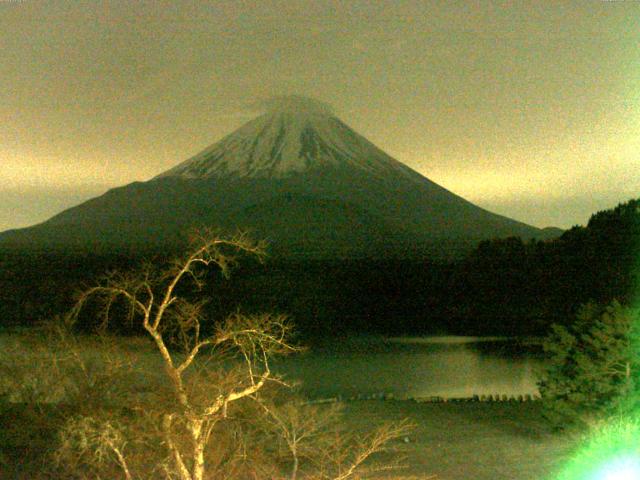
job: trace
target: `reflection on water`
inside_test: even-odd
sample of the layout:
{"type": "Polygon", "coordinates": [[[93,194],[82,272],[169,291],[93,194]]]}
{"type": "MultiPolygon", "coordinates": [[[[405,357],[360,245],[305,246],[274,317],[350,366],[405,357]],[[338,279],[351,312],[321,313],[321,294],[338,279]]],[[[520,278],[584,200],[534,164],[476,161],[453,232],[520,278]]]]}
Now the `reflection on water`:
{"type": "Polygon", "coordinates": [[[288,380],[301,382],[301,389],[312,396],[345,396],[380,394],[393,394],[396,398],[437,396],[445,398],[460,398],[478,395],[537,395],[537,374],[542,363],[539,346],[532,343],[497,337],[416,337],[386,339],[378,338],[355,338],[338,344],[293,356],[279,361],[275,367],[276,371],[285,375],[288,380]]]}

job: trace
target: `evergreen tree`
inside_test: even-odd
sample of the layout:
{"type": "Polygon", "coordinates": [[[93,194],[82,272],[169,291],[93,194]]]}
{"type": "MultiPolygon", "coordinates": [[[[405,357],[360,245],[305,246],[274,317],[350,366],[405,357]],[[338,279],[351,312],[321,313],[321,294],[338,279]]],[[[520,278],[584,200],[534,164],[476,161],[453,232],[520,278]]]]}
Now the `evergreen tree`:
{"type": "Polygon", "coordinates": [[[615,414],[627,414],[637,409],[640,405],[640,312],[614,301],[605,307],[590,303],[582,307],[575,322],[569,326],[554,325],[550,334],[544,342],[544,349],[549,358],[545,373],[539,385],[548,417],[559,425],[575,424],[590,425],[615,414]]]}

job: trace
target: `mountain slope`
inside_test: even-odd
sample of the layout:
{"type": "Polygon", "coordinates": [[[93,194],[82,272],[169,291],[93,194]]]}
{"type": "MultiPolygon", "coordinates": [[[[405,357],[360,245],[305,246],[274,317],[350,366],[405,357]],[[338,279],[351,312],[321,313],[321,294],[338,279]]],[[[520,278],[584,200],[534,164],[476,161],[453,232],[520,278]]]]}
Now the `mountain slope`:
{"type": "Polygon", "coordinates": [[[338,256],[406,255],[428,251],[444,254],[486,238],[520,236],[526,239],[544,237],[544,231],[482,209],[443,188],[392,158],[347,126],[325,109],[305,99],[294,98],[270,112],[255,119],[195,156],[147,182],[139,182],[114,189],[99,197],[67,210],[36,226],[0,234],[0,245],[17,247],[114,249],[164,246],[175,243],[194,226],[215,226],[225,233],[247,228],[257,237],[269,239],[275,252],[283,255],[338,256]]]}

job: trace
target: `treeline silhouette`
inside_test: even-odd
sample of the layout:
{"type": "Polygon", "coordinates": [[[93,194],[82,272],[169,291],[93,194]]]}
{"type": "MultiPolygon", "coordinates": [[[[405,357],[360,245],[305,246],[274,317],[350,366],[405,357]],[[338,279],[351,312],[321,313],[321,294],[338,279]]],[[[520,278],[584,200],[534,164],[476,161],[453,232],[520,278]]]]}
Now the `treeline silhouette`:
{"type": "MultiPolygon", "coordinates": [[[[551,324],[570,322],[579,306],[589,301],[607,303],[615,298],[624,303],[632,302],[639,283],[640,259],[640,200],[631,200],[614,208],[594,214],[586,226],[575,226],[556,239],[545,241],[524,241],[518,237],[485,241],[463,258],[456,261],[438,262],[422,258],[396,259],[313,260],[270,258],[263,264],[252,261],[240,261],[229,280],[212,273],[204,294],[211,298],[207,308],[212,318],[219,319],[236,310],[285,312],[292,317],[300,333],[308,339],[322,340],[349,333],[368,333],[394,335],[449,334],[544,335],[551,324]]],[[[0,320],[2,325],[25,325],[63,313],[73,304],[73,292],[94,284],[105,271],[132,269],[145,257],[153,262],[167,261],[173,252],[123,253],[97,256],[90,253],[32,252],[5,252],[0,254],[0,320]]]]}
{"type": "Polygon", "coordinates": [[[598,212],[591,216],[587,226],[575,226],[554,240],[524,242],[517,237],[482,242],[455,270],[459,278],[454,282],[461,305],[468,309],[468,318],[480,324],[496,319],[504,331],[540,333],[546,331],[550,323],[570,323],[580,305],[590,301],[606,305],[615,298],[624,303],[631,303],[638,292],[640,259],[640,200],[631,200],[612,209],[598,212]]]}

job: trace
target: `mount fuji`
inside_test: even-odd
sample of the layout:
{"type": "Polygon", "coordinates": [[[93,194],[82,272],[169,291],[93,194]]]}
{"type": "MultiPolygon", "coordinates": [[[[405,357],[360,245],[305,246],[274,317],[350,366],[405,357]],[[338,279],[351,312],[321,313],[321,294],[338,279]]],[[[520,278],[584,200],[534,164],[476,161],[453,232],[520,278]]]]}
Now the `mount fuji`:
{"type": "Polygon", "coordinates": [[[545,231],[485,210],[452,193],[391,157],[342,122],[322,103],[301,97],[285,97],[273,103],[268,111],[186,161],[146,182],[137,182],[118,188],[64,211],[37,226],[0,233],[0,247],[50,249],[61,248],[114,251],[121,249],[161,248],[178,243],[189,230],[201,226],[211,226],[224,233],[246,230],[255,238],[268,240],[275,255],[332,258],[363,256],[412,256],[427,252],[437,255],[453,255],[469,248],[482,239],[516,236],[526,239],[547,237],[545,231]]]}

